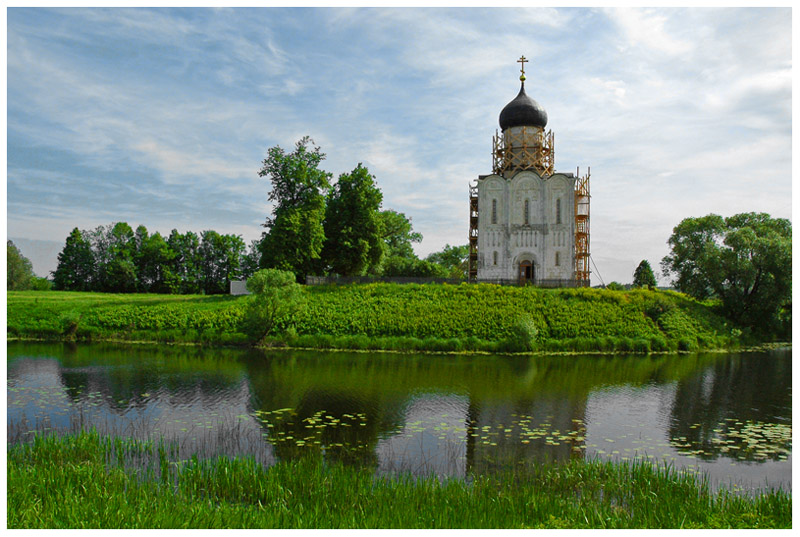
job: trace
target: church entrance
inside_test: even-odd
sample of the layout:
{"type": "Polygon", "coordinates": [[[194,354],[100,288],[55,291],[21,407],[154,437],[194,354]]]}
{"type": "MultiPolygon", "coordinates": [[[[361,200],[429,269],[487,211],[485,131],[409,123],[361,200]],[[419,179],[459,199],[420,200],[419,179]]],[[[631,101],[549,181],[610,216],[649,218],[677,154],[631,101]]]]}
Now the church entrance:
{"type": "Polygon", "coordinates": [[[535,278],[535,272],[534,267],[531,261],[522,261],[519,266],[519,281],[520,285],[524,285],[528,283],[533,283],[535,278]]]}

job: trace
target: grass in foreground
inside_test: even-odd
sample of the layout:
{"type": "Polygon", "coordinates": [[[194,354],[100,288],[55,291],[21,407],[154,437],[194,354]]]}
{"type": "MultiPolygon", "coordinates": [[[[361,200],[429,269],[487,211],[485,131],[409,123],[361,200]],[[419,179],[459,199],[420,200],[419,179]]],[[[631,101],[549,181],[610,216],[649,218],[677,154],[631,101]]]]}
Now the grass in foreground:
{"type": "Polygon", "coordinates": [[[93,432],[64,437],[37,437],[33,443],[8,446],[8,528],[731,528],[791,528],[791,495],[781,491],[767,492],[752,498],[723,491],[714,495],[702,479],[644,462],[622,464],[578,461],[557,465],[546,465],[499,477],[476,476],[472,481],[378,477],[369,469],[357,469],[310,458],[285,462],[266,469],[247,459],[170,461],[168,450],[134,441],[104,438],[93,432]],[[123,462],[153,456],[156,470],[123,462]]]}

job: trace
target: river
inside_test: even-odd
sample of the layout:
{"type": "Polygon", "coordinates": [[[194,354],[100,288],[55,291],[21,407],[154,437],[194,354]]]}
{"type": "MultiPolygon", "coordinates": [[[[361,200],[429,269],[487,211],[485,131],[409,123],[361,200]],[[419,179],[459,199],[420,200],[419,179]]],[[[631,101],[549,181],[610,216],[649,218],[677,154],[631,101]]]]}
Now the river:
{"type": "Polygon", "coordinates": [[[147,439],[166,438],[177,446],[181,457],[249,456],[266,465],[317,450],[327,459],[369,466],[377,471],[462,477],[545,461],[578,458],[630,461],[644,458],[708,476],[714,489],[722,486],[747,491],[779,487],[791,491],[791,349],[760,352],[641,355],[583,355],[555,356],[453,355],[221,349],[180,346],[9,342],[7,368],[7,442],[25,441],[34,434],[96,428],[100,433],[147,439]]]}

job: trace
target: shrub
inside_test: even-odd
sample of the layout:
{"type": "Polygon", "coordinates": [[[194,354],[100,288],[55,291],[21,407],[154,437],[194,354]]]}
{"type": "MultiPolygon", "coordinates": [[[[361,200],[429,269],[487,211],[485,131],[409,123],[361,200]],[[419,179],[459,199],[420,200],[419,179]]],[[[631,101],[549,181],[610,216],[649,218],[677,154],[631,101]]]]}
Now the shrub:
{"type": "Polygon", "coordinates": [[[268,336],[273,334],[280,321],[284,324],[301,308],[303,301],[303,288],[296,283],[294,273],[275,269],[265,269],[257,272],[247,281],[247,288],[252,294],[249,299],[245,312],[243,323],[243,329],[256,343],[260,343],[268,336]]]}

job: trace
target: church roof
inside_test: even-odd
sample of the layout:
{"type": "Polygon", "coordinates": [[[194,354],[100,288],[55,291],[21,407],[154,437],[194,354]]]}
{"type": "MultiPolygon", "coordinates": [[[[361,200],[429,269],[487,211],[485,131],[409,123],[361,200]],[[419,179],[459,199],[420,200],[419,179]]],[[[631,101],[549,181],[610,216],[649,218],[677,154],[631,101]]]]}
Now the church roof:
{"type": "Polygon", "coordinates": [[[547,114],[544,108],[526,94],[523,81],[518,95],[504,107],[499,116],[499,122],[501,130],[505,131],[507,128],[521,126],[530,126],[544,128],[547,123],[547,114]]]}

